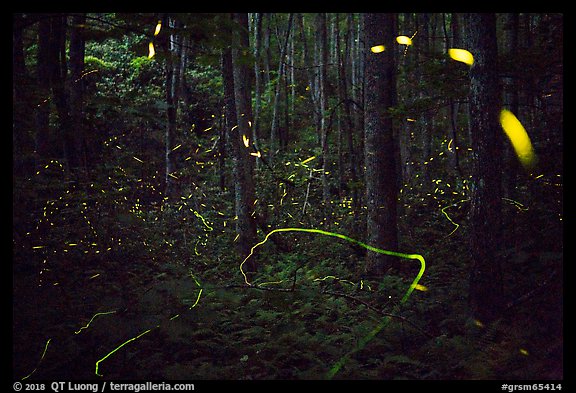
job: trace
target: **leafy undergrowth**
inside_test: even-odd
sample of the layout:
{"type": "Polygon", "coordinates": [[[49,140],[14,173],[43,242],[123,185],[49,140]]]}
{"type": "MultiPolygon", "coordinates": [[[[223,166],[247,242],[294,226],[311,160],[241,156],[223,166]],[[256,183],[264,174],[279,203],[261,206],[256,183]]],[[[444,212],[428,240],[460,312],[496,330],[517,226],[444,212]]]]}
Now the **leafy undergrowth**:
{"type": "MultiPolygon", "coordinates": [[[[318,234],[276,233],[255,254],[259,272],[250,276],[253,286],[246,285],[231,245],[234,241],[233,224],[226,225],[217,205],[226,203],[215,196],[210,210],[188,197],[160,209],[157,205],[134,207],[133,201],[111,207],[103,200],[77,190],[75,195],[52,199],[42,209],[53,225],[39,218],[35,231],[25,239],[15,239],[13,286],[13,366],[15,379],[203,379],[323,379],[336,367],[335,379],[562,379],[562,245],[518,241],[502,254],[508,307],[503,318],[490,325],[470,318],[466,301],[469,264],[466,240],[465,212],[454,211],[453,219],[464,224],[452,233],[453,225],[441,214],[411,213],[420,223],[401,229],[405,234],[400,251],[423,254],[428,266],[418,288],[403,305],[399,303],[420,268],[417,261],[409,260],[401,273],[390,270],[383,278],[363,275],[364,251],[348,242],[318,234]]],[[[343,234],[348,212],[332,208],[343,219],[325,229],[343,234]]],[[[529,232],[522,210],[514,211],[518,232],[529,232]]],[[[541,234],[559,229],[542,227],[541,234]]]]}

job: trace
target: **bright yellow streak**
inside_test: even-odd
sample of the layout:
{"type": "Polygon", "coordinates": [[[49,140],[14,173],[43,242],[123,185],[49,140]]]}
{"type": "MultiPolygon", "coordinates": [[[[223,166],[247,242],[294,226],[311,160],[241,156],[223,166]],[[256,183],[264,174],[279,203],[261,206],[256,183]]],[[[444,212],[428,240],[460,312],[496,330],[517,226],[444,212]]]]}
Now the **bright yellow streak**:
{"type": "Polygon", "coordinates": [[[468,51],[464,49],[457,49],[453,48],[448,50],[448,53],[450,57],[454,60],[462,62],[466,64],[471,65],[474,63],[474,58],[472,54],[468,51]]]}
{"type": "Polygon", "coordinates": [[[500,121],[501,125],[511,142],[521,164],[526,168],[530,168],[535,162],[536,157],[529,137],[526,131],[520,122],[513,113],[506,109],[503,109],[500,113],[500,121]]]}
{"type": "Polygon", "coordinates": [[[370,50],[374,53],[380,53],[386,50],[384,45],[378,45],[376,46],[372,46],[370,50]]]}
{"type": "Polygon", "coordinates": [[[243,140],[243,143],[246,148],[250,147],[249,146],[249,138],[245,135],[242,136],[243,140]]]}
{"type": "Polygon", "coordinates": [[[404,36],[398,36],[396,39],[397,43],[403,45],[408,45],[406,46],[412,45],[412,41],[410,37],[404,36]]]}
{"type": "Polygon", "coordinates": [[[305,164],[315,159],[316,157],[317,156],[314,156],[310,157],[301,162],[300,164],[305,164]]]}
{"type": "Polygon", "coordinates": [[[161,20],[159,20],[157,24],[155,29],[154,36],[156,36],[160,33],[161,27],[161,20]]]}
{"type": "Polygon", "coordinates": [[[429,289],[425,286],[420,284],[418,284],[413,288],[420,291],[426,291],[429,289]]]}
{"type": "Polygon", "coordinates": [[[153,42],[150,42],[149,45],[149,50],[148,59],[150,59],[155,56],[155,51],[153,42]]]}

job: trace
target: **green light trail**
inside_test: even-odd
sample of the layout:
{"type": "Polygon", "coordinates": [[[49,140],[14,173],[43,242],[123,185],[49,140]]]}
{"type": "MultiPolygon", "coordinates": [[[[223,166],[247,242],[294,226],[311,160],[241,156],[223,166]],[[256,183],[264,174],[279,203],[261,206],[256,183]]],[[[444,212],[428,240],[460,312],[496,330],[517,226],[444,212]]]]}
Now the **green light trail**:
{"type": "MultiPolygon", "coordinates": [[[[154,330],[154,329],[158,328],[162,325],[159,324],[143,332],[138,335],[127,340],[122,343],[107,354],[96,362],[95,369],[95,374],[100,377],[104,376],[99,373],[99,369],[100,363],[104,361],[123,347],[131,342],[135,341],[154,330]]],[[[190,310],[197,306],[200,300],[204,288],[200,288],[196,301],[187,309],[190,310]]],[[[177,314],[168,319],[171,321],[179,318],[181,314],[177,314]]],[[[191,273],[191,277],[195,280],[195,283],[200,286],[199,282],[191,273]]]]}
{"type": "Polygon", "coordinates": [[[97,316],[104,315],[113,314],[111,313],[116,313],[116,310],[112,311],[106,312],[100,312],[95,314],[85,326],[83,326],[78,330],[74,332],[76,335],[80,333],[83,330],[88,328],[92,322],[97,316]]]}
{"type": "Polygon", "coordinates": [[[40,364],[44,358],[45,355],[47,351],[49,345],[52,339],[50,339],[52,338],[48,339],[45,345],[45,347],[40,359],[37,365],[32,372],[27,375],[20,380],[24,380],[28,378],[35,373],[40,364]]]}
{"type": "MultiPolygon", "coordinates": [[[[314,233],[337,238],[356,244],[370,251],[382,254],[407,259],[420,261],[420,269],[413,281],[400,301],[394,308],[391,314],[397,313],[401,307],[408,299],[418,284],[425,270],[425,259],[419,254],[409,254],[391,251],[378,248],[341,234],[317,229],[303,228],[278,228],[268,233],[263,240],[252,247],[248,256],[244,259],[240,265],[240,270],[247,285],[252,286],[243,270],[243,266],[249,258],[253,255],[256,248],[266,243],[271,235],[275,233],[286,232],[295,232],[314,233]]],[[[340,370],[353,354],[363,349],[390,321],[392,317],[387,314],[382,320],[371,332],[359,341],[355,349],[341,357],[339,361],[331,368],[327,374],[327,379],[332,379],[340,370]]]]}
{"type": "Polygon", "coordinates": [[[271,235],[275,233],[286,232],[295,232],[314,233],[337,238],[356,244],[370,251],[376,252],[381,254],[419,261],[421,265],[420,271],[415,278],[403,297],[401,303],[405,302],[409,297],[417,285],[423,274],[425,269],[425,260],[420,254],[409,254],[391,251],[378,248],[341,234],[317,229],[305,228],[279,228],[273,230],[267,234],[263,240],[252,247],[249,254],[242,262],[239,267],[242,274],[247,285],[252,286],[247,277],[243,269],[243,266],[249,258],[253,256],[255,249],[266,243],[271,235]]]}
{"type": "Polygon", "coordinates": [[[448,237],[452,235],[459,227],[460,225],[453,221],[450,217],[446,212],[445,210],[450,207],[454,207],[463,202],[469,201],[471,199],[463,199],[453,204],[446,206],[445,207],[441,209],[441,211],[444,215],[455,227],[446,237],[448,237]]]}
{"type": "Polygon", "coordinates": [[[154,329],[155,328],[152,328],[145,331],[134,337],[127,340],[118,346],[113,350],[103,357],[96,362],[95,370],[95,374],[100,377],[104,376],[98,372],[100,363],[105,360],[123,347],[131,342],[132,342],[140,338],[154,329]]]}

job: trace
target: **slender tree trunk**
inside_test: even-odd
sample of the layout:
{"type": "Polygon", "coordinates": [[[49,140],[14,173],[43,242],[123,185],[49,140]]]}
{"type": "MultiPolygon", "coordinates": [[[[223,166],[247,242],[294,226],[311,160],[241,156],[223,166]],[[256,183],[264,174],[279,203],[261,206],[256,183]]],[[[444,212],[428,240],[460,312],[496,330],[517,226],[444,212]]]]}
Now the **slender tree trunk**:
{"type": "Polygon", "coordinates": [[[69,168],[76,168],[79,163],[79,157],[74,147],[76,146],[74,141],[75,137],[71,124],[69,95],[66,86],[67,69],[66,50],[66,40],[67,16],[59,14],[54,14],[50,20],[50,49],[49,54],[50,58],[49,63],[50,71],[49,76],[52,95],[58,116],[62,145],[62,149],[69,168]]]}
{"type": "Polygon", "coordinates": [[[52,136],[49,124],[50,104],[50,58],[51,36],[51,23],[49,17],[40,17],[38,24],[38,40],[36,76],[40,99],[37,103],[35,116],[36,120],[36,158],[35,166],[38,170],[53,153],[51,145],[52,136]]]}
{"type": "Polygon", "coordinates": [[[259,132],[260,126],[260,112],[261,106],[262,84],[262,78],[260,65],[261,61],[262,35],[262,13],[254,13],[254,43],[253,48],[254,60],[255,88],[254,95],[255,93],[254,102],[254,112],[253,131],[252,135],[255,146],[260,150],[259,132]]]}
{"type": "MultiPolygon", "coordinates": [[[[458,132],[458,123],[457,123],[459,107],[459,103],[453,98],[449,99],[450,120],[452,135],[452,155],[453,159],[452,162],[455,169],[461,178],[462,177],[462,173],[460,165],[460,149],[458,148],[460,144],[458,132]]],[[[460,16],[458,13],[452,13],[451,22],[452,43],[450,47],[456,48],[460,48],[462,47],[459,22],[460,16]]]]}
{"type": "MultiPolygon", "coordinates": [[[[166,75],[165,94],[167,107],[166,114],[165,145],[165,196],[172,197],[174,193],[174,182],[177,178],[174,172],[176,170],[172,154],[175,143],[177,128],[178,85],[179,70],[178,47],[178,39],[175,33],[170,33],[166,41],[166,75]]],[[[165,23],[171,30],[175,27],[175,21],[169,17],[165,23]]]]}
{"type": "Polygon", "coordinates": [[[72,25],[70,31],[70,47],[69,51],[70,55],[70,108],[71,126],[73,130],[73,154],[78,157],[77,161],[79,165],[85,167],[89,161],[86,156],[84,118],[84,83],[82,75],[84,70],[85,42],[84,34],[86,21],[86,14],[77,14],[72,17],[72,25]]]}
{"type": "Polygon", "coordinates": [[[503,283],[499,256],[501,233],[501,134],[498,117],[501,106],[497,75],[495,71],[497,67],[496,21],[495,14],[468,14],[468,48],[474,55],[474,63],[470,70],[470,123],[472,151],[472,175],[473,181],[472,204],[470,220],[471,229],[470,246],[472,261],[469,288],[469,298],[472,316],[484,323],[492,321],[499,317],[503,306],[503,283]]]}
{"type": "MultiPolygon", "coordinates": [[[[355,146],[355,142],[356,128],[353,116],[352,104],[353,98],[352,74],[354,73],[353,60],[353,16],[348,13],[347,20],[347,27],[345,37],[345,45],[344,52],[341,56],[341,61],[339,75],[341,83],[341,91],[344,108],[344,123],[347,145],[350,170],[350,179],[348,186],[352,199],[352,208],[354,216],[353,233],[356,237],[360,230],[359,226],[360,222],[359,216],[360,210],[359,163],[363,161],[357,154],[359,150],[355,146]]],[[[359,110],[354,105],[355,111],[359,110]]]]}
{"type": "MultiPolygon", "coordinates": [[[[285,60],[288,42],[293,20],[293,13],[290,13],[284,39],[283,40],[280,47],[280,54],[278,68],[278,77],[275,90],[273,109],[272,121],[270,135],[270,147],[269,160],[272,164],[275,152],[276,138],[278,138],[281,143],[281,136],[279,130],[280,118],[280,110],[281,94],[285,71],[285,60]]],[[[277,36],[280,40],[280,35],[277,36]]]]}
{"type": "Polygon", "coordinates": [[[318,13],[316,17],[317,38],[319,61],[319,78],[318,91],[319,95],[320,131],[320,144],[322,152],[322,177],[323,201],[326,202],[330,199],[329,178],[330,168],[328,154],[329,154],[328,137],[327,106],[328,108],[327,85],[327,74],[328,52],[326,13],[318,13]]]}
{"type": "MultiPolygon", "coordinates": [[[[419,117],[418,125],[421,136],[422,149],[422,173],[421,173],[423,184],[427,186],[430,182],[429,169],[428,163],[431,156],[432,148],[432,130],[434,127],[434,111],[428,102],[419,117]]],[[[432,27],[431,15],[427,12],[420,15],[419,37],[418,42],[420,47],[417,48],[420,65],[433,53],[432,46],[433,40],[430,39],[432,27]]],[[[425,100],[428,95],[426,91],[421,90],[419,93],[419,100],[425,100]]],[[[418,70],[418,78],[422,85],[425,81],[421,78],[424,78],[423,73],[418,70]]]]}
{"type": "Polygon", "coordinates": [[[303,45],[303,56],[308,78],[308,87],[307,89],[310,93],[311,106],[310,104],[315,126],[319,131],[320,119],[320,115],[318,111],[318,99],[316,95],[316,67],[311,67],[309,66],[316,63],[316,58],[311,56],[310,49],[307,42],[306,29],[304,23],[304,18],[302,14],[297,14],[297,20],[300,25],[301,40],[303,45]]]}
{"type": "MultiPolygon", "coordinates": [[[[250,84],[250,67],[242,57],[242,53],[249,53],[248,17],[246,13],[235,13],[234,18],[240,27],[240,31],[236,33],[232,55],[232,62],[234,86],[234,94],[236,110],[237,128],[231,132],[231,143],[237,147],[233,150],[235,154],[236,197],[235,201],[237,220],[236,230],[238,237],[237,243],[241,258],[247,257],[251,248],[256,242],[256,224],[254,206],[255,200],[254,167],[254,158],[250,154],[250,149],[246,147],[244,142],[251,134],[250,124],[252,116],[250,84]]],[[[251,259],[246,266],[246,271],[255,271],[255,265],[251,259]]]]}
{"type": "Polygon", "coordinates": [[[34,149],[34,142],[30,133],[31,126],[30,121],[30,112],[34,109],[29,103],[30,101],[28,93],[29,89],[29,78],[26,67],[24,50],[23,31],[24,18],[22,13],[13,13],[13,78],[12,82],[13,88],[13,166],[13,170],[14,174],[23,175],[31,172],[34,170],[32,153],[34,149]]]}
{"type": "MultiPolygon", "coordinates": [[[[507,169],[504,173],[503,192],[504,196],[514,199],[516,197],[515,192],[517,175],[519,171],[518,161],[513,149],[509,144],[504,144],[504,161],[507,169]]],[[[515,59],[518,53],[518,38],[519,16],[517,13],[508,13],[503,15],[504,19],[505,43],[503,50],[505,54],[510,60],[515,59]]],[[[519,111],[519,102],[518,87],[516,75],[511,75],[504,78],[503,82],[504,98],[504,106],[517,116],[520,116],[519,111]]]]}
{"type": "MultiPolygon", "coordinates": [[[[369,13],[363,15],[365,27],[365,103],[364,107],[366,184],[367,210],[367,234],[368,244],[388,250],[396,250],[398,246],[397,213],[397,179],[392,121],[389,111],[395,101],[394,93],[395,89],[395,14],[373,14],[369,13]],[[375,54],[369,49],[378,45],[384,45],[386,50],[375,54]]],[[[366,271],[381,275],[393,260],[389,257],[375,253],[367,253],[366,271]]]]}

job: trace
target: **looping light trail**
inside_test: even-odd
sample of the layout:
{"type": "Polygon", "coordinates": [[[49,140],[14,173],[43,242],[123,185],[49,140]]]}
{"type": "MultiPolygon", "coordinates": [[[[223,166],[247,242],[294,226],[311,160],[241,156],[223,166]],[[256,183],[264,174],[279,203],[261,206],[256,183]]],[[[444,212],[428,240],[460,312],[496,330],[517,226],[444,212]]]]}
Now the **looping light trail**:
{"type": "MultiPolygon", "coordinates": [[[[240,270],[247,285],[252,286],[243,270],[243,266],[249,258],[253,256],[255,249],[266,243],[271,235],[275,233],[286,232],[294,232],[313,233],[338,238],[358,245],[368,250],[381,254],[413,260],[418,260],[420,263],[420,270],[402,298],[393,311],[393,313],[399,310],[401,306],[405,303],[415,289],[426,288],[418,284],[425,270],[425,261],[421,254],[409,254],[391,251],[378,248],[341,234],[317,229],[305,228],[278,228],[268,233],[263,240],[252,247],[248,256],[244,259],[240,265],[240,270]]],[[[327,374],[327,379],[332,379],[339,371],[349,359],[351,355],[362,349],[390,322],[391,318],[388,314],[382,320],[372,331],[358,342],[357,347],[341,357],[339,361],[331,368],[327,374]]]]}
{"type": "Polygon", "coordinates": [[[419,272],[406,292],[400,303],[404,303],[415,289],[425,270],[425,260],[420,254],[409,254],[386,250],[375,247],[341,234],[318,229],[304,228],[279,228],[273,230],[267,234],[263,240],[252,247],[249,254],[242,262],[239,267],[242,274],[247,285],[252,286],[252,285],[248,280],[248,278],[243,269],[244,264],[252,257],[256,248],[266,243],[271,235],[275,233],[286,232],[294,232],[313,233],[338,238],[360,246],[370,251],[386,255],[399,257],[405,259],[418,260],[421,265],[419,272]]]}

